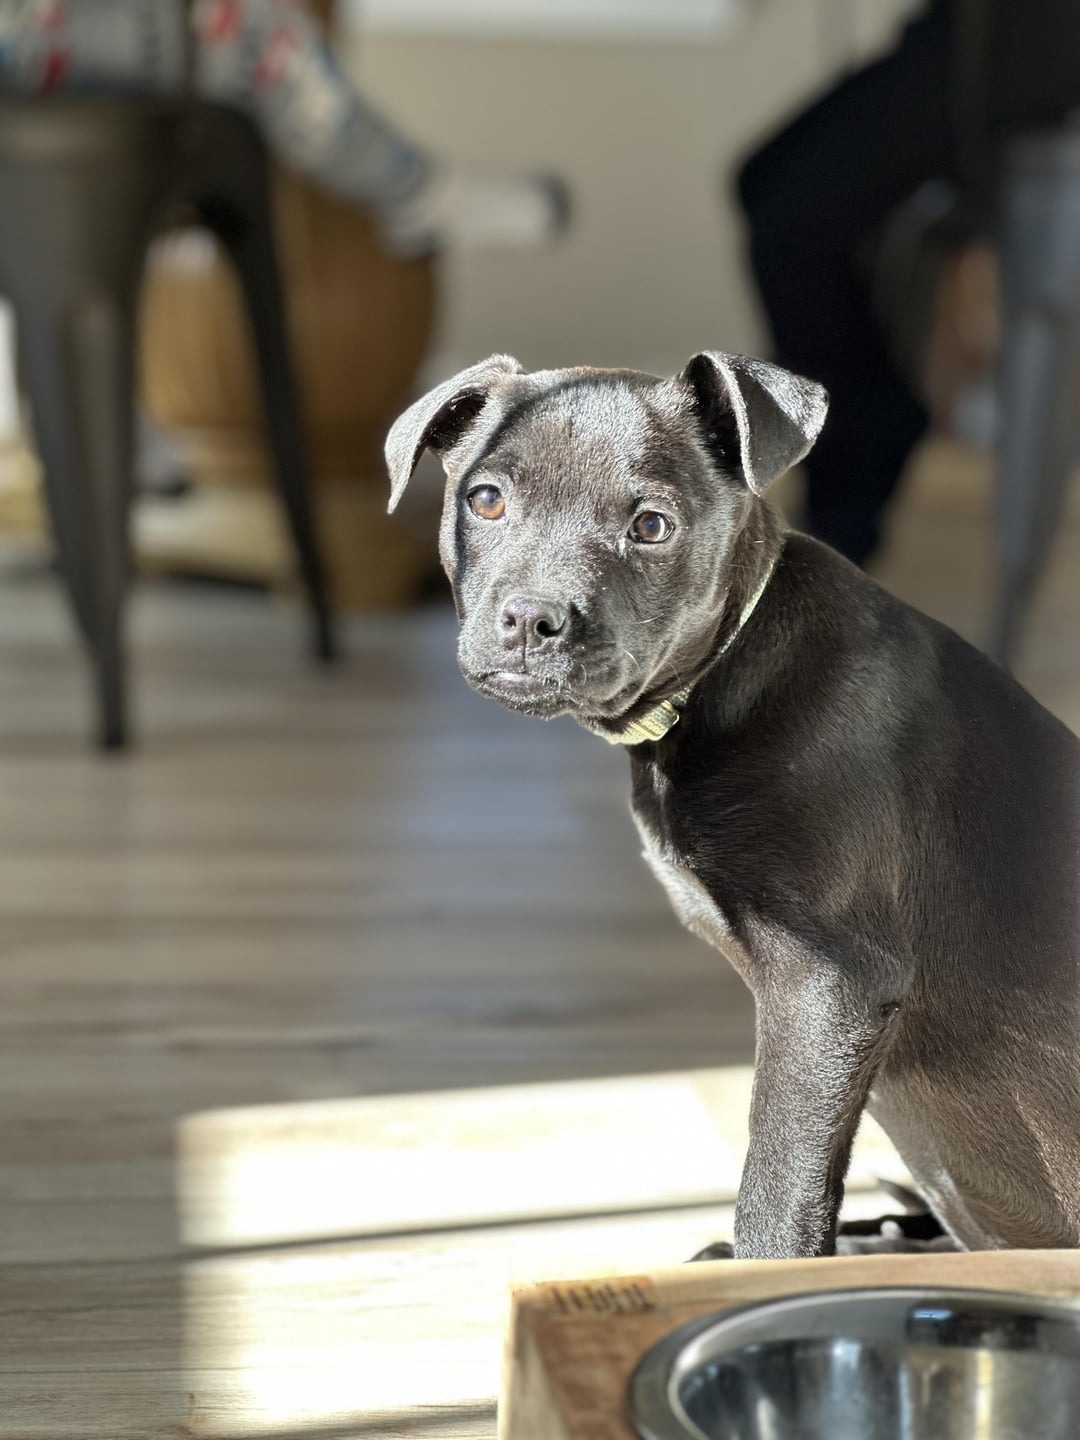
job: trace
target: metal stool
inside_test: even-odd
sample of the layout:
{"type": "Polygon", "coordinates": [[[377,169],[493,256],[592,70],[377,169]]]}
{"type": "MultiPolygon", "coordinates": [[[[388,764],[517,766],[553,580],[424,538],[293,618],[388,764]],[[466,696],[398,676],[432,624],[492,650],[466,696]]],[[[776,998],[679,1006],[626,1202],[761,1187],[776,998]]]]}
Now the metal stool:
{"type": "Polygon", "coordinates": [[[312,610],[314,651],[323,660],[334,654],[329,603],[310,507],[306,453],[290,360],[272,226],[266,153],[250,122],[226,107],[191,100],[97,97],[88,99],[0,100],[0,286],[15,308],[22,375],[29,395],[61,573],[95,668],[102,746],[120,747],[126,739],[123,613],[130,568],[128,530],[132,483],[135,312],[142,265],[149,240],[168,208],[182,202],[222,239],[237,268],[254,330],[276,477],[312,610]]]}
{"type": "Polygon", "coordinates": [[[1001,426],[998,461],[998,576],[990,649],[1001,664],[1011,663],[1032,590],[1043,568],[1062,509],[1068,477],[1080,443],[1080,128],[1075,127],[1017,138],[1007,149],[1001,181],[1001,267],[1003,294],[1003,355],[1000,386],[1001,426]]]}

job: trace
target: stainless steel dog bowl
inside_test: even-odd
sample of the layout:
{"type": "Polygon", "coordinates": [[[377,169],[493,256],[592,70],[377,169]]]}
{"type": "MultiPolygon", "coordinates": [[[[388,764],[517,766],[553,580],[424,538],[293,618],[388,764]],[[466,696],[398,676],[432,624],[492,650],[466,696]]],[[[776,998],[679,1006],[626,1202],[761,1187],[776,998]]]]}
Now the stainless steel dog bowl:
{"type": "Polygon", "coordinates": [[[981,1290],[881,1288],[795,1296],[698,1320],[672,1333],[646,1354],[632,1381],[631,1403],[635,1423],[643,1440],[1077,1440],[1080,1435],[1080,1305],[981,1290]]]}

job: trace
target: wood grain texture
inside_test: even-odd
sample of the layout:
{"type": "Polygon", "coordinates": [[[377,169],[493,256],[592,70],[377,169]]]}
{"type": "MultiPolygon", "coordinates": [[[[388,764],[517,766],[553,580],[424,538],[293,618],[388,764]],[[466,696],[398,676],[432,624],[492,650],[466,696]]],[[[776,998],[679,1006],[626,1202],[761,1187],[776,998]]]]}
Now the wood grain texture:
{"type": "MultiPolygon", "coordinates": [[[[352,624],[343,671],[327,676],[302,662],[302,619],[285,604],[238,592],[139,587],[131,626],[141,748],[111,763],[85,750],[86,674],[54,583],[18,561],[0,575],[0,1437],[83,1440],[191,1435],[491,1437],[507,1287],[556,1275],[669,1266],[729,1229],[753,1041],[751,1000],[731,970],[678,926],[644,868],[627,810],[625,760],[572,725],[525,722],[470,694],[454,669],[452,617],[440,611],[352,624]],[[560,1151],[540,1092],[516,1095],[505,1134],[468,1090],[677,1073],[699,1148],[682,1169],[670,1134],[663,1168],[642,1162],[662,1107],[618,1171],[633,1128],[593,1091],[560,1151]],[[458,1341],[468,1385],[413,1385],[418,1359],[458,1341]],[[392,1213],[393,1177],[365,1186],[364,1165],[412,1167],[400,1215],[392,1213]],[[559,1218],[535,1221],[529,1157],[545,1157],[543,1204],[559,1218]],[[506,1143],[521,1183],[516,1193],[490,1160],[506,1143]],[[419,1144],[392,1144],[393,1105],[419,1144]],[[483,1182],[494,1174],[502,1187],[500,1225],[483,1182]]],[[[985,477],[961,459],[917,476],[884,562],[899,587],[973,634],[985,568],[985,477]]],[[[1024,677],[1075,726],[1080,716],[1075,620],[1080,583],[1075,513],[1057,547],[1024,677]]],[[[853,1207],[881,1206],[871,1187],[889,1154],[870,1132],[853,1179],[853,1207]]]]}

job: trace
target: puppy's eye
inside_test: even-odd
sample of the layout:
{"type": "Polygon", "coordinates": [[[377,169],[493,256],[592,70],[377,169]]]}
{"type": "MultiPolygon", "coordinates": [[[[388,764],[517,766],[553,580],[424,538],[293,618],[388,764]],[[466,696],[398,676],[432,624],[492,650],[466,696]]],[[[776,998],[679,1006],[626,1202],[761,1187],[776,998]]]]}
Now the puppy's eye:
{"type": "Polygon", "coordinates": [[[668,517],[659,512],[645,511],[636,516],[628,532],[631,539],[637,543],[652,544],[663,542],[673,533],[674,525],[668,517]]]}
{"type": "Polygon", "coordinates": [[[486,484],[471,491],[468,496],[468,502],[471,509],[479,518],[492,521],[502,518],[506,507],[505,499],[501,491],[494,485],[486,484]]]}

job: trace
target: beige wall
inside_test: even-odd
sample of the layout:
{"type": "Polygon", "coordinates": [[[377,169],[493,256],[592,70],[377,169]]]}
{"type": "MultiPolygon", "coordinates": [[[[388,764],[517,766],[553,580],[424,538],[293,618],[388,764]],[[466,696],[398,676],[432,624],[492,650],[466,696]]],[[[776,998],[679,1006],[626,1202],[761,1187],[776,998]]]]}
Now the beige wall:
{"type": "Polygon", "coordinates": [[[732,206],[721,194],[721,178],[751,142],[834,71],[854,30],[863,48],[887,32],[903,0],[846,0],[838,29],[836,0],[759,0],[729,39],[701,46],[538,42],[354,35],[347,38],[348,52],[372,97],[420,139],[462,163],[549,168],[567,177],[577,204],[572,233],[546,253],[462,257],[447,263],[442,338],[430,369],[440,374],[499,349],[515,353],[529,368],[582,363],[631,366],[669,373],[697,348],[753,349],[762,343],[754,303],[742,271],[740,231],[732,206]]]}

